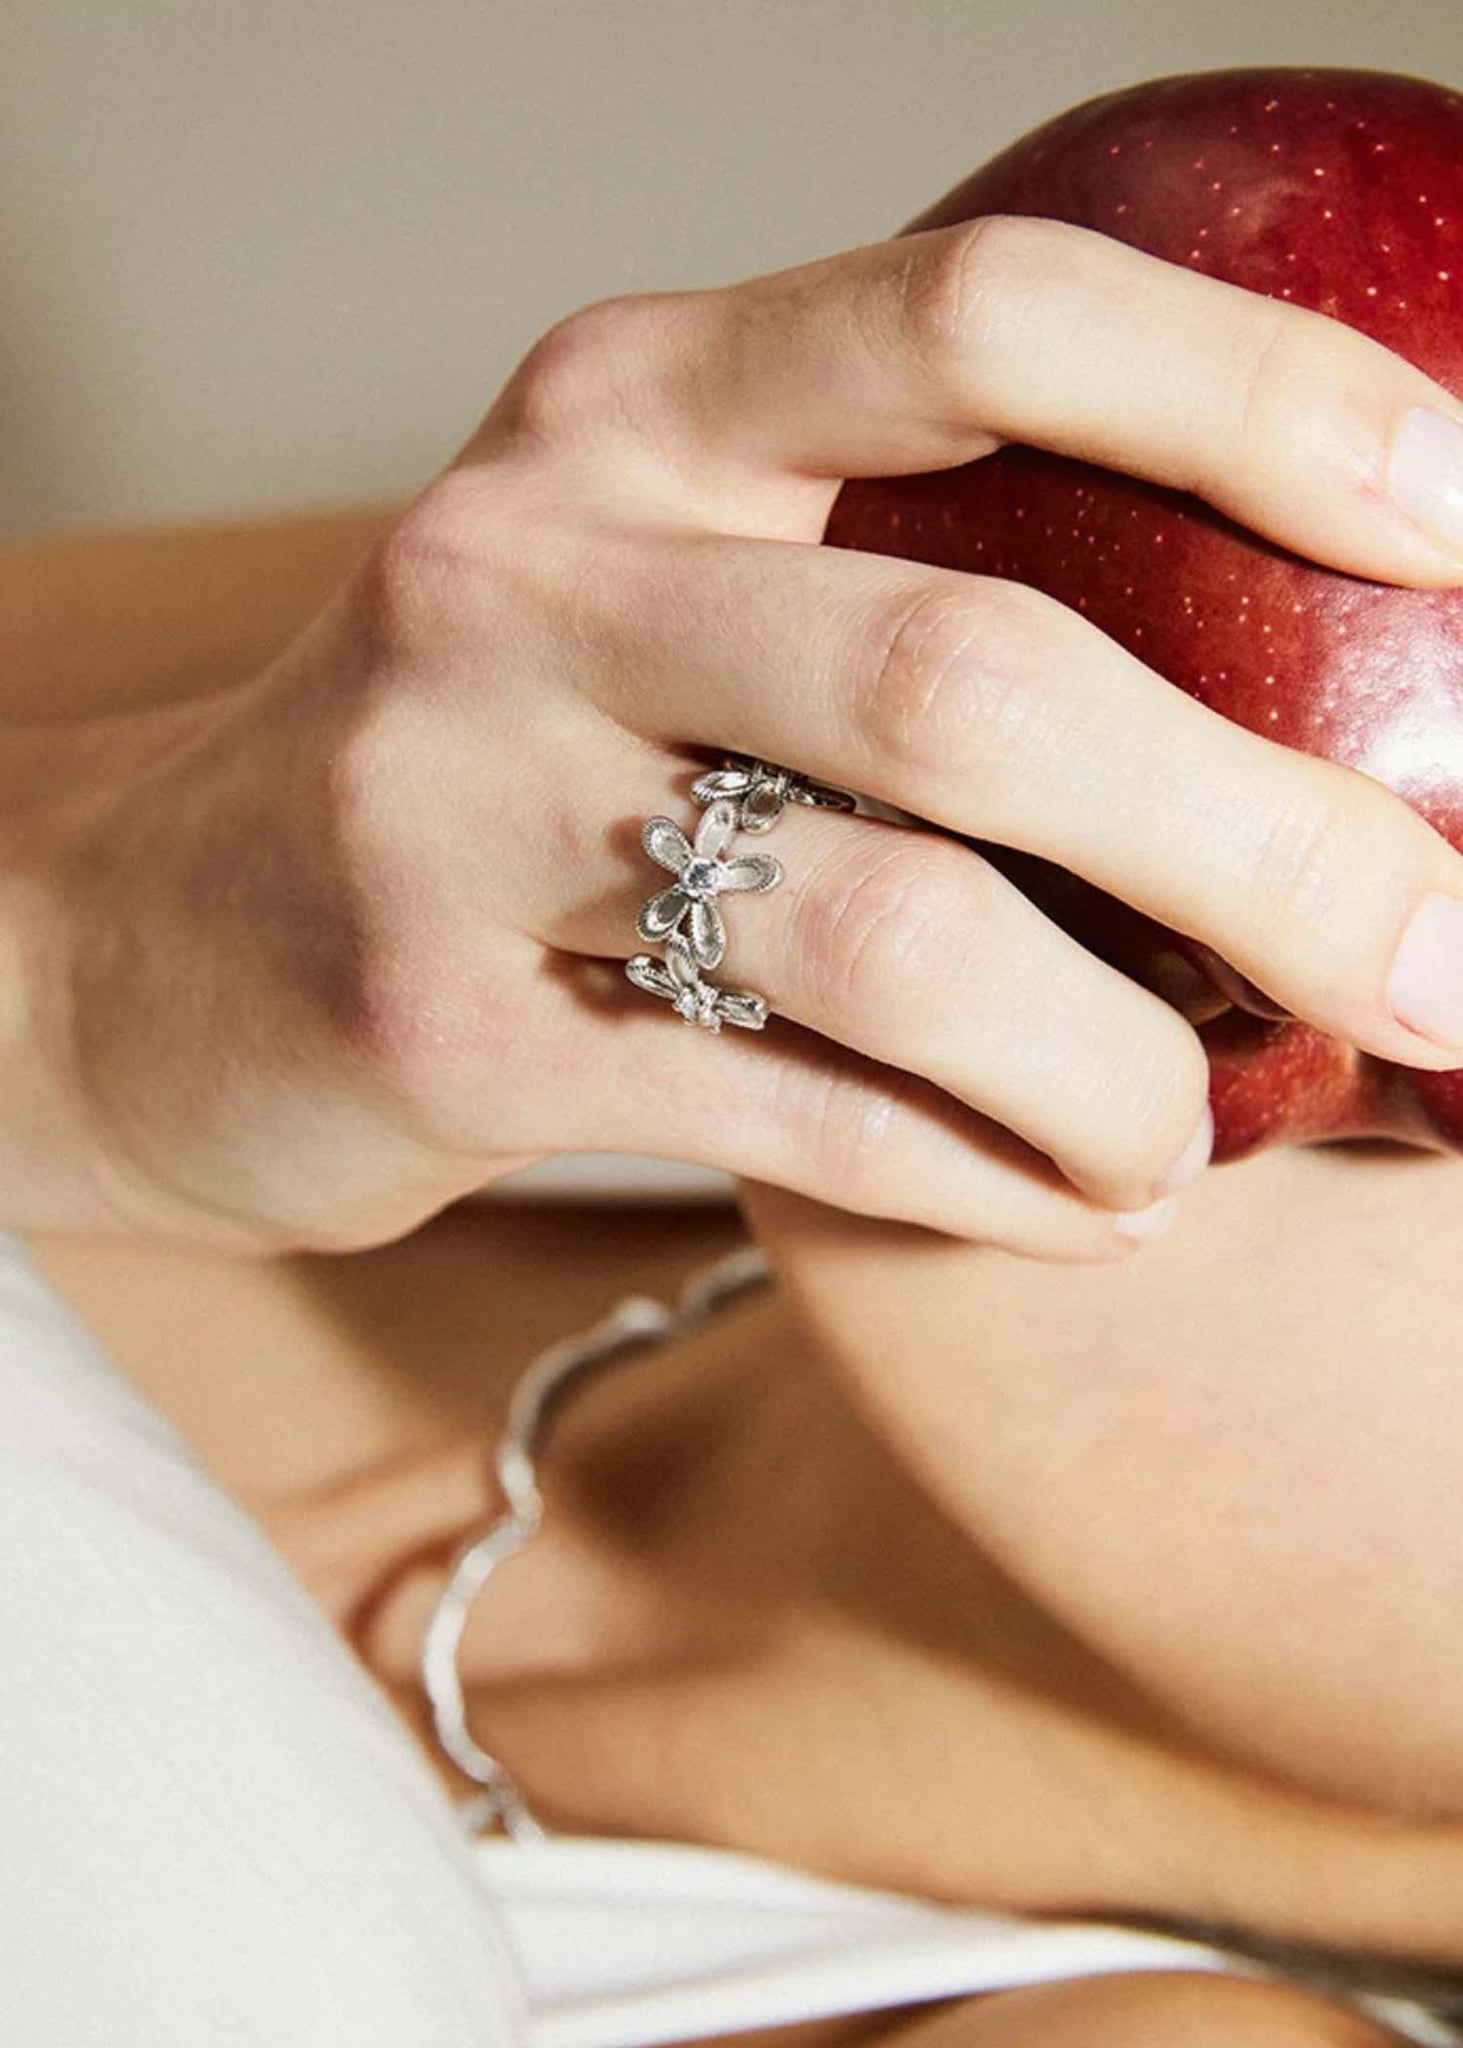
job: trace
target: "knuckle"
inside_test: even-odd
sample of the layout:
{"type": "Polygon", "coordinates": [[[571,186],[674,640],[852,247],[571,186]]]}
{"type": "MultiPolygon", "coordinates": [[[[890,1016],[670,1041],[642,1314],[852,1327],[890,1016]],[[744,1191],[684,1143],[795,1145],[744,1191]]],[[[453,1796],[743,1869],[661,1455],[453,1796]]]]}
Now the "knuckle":
{"type": "Polygon", "coordinates": [[[340,750],[335,769],[333,827],[346,887],[355,900],[350,955],[331,992],[329,1011],[337,1040],[351,1067],[394,1094],[409,1079],[413,1028],[419,1013],[410,993],[415,986],[417,1004],[431,999],[427,965],[431,947],[420,920],[405,930],[392,910],[399,879],[386,846],[382,781],[387,773],[377,750],[354,741],[340,750]]]}
{"type": "Polygon", "coordinates": [[[1238,323],[1234,375],[1236,438],[1242,450],[1292,440],[1297,413],[1319,412],[1332,438],[1340,434],[1369,449],[1376,433],[1367,398],[1379,371],[1390,375],[1392,366],[1384,352],[1368,338],[1320,311],[1241,294],[1246,317],[1238,323]]]}
{"type": "Polygon", "coordinates": [[[956,784],[969,795],[971,776],[994,797],[1004,756],[1062,743],[1058,693],[1040,680],[1048,667],[1051,641],[1050,601],[1025,585],[973,578],[966,585],[925,584],[911,605],[907,591],[875,639],[875,652],[854,708],[860,739],[884,767],[894,767],[913,798],[956,784]]]}
{"type": "Polygon", "coordinates": [[[391,856],[388,852],[396,794],[412,781],[420,740],[411,693],[389,690],[358,706],[334,731],[325,771],[323,826],[348,889],[355,891],[361,904],[374,903],[390,879],[391,856]]]}
{"type": "Polygon", "coordinates": [[[910,832],[871,863],[867,847],[854,841],[810,873],[791,916],[790,935],[821,1011],[841,1019],[892,1018],[919,1006],[948,954],[951,933],[970,921],[969,892],[945,846],[928,836],[910,832]]]}
{"type": "Polygon", "coordinates": [[[540,336],[514,370],[495,403],[491,417],[511,437],[549,448],[599,439],[610,429],[638,426],[644,403],[636,389],[658,303],[677,294],[624,294],[591,303],[572,312],[540,336]]]}
{"type": "Polygon", "coordinates": [[[612,579],[596,573],[610,555],[610,540],[533,498],[517,481],[489,469],[450,468],[432,481],[370,549],[355,577],[353,621],[362,629],[366,651],[406,682],[412,656],[428,652],[447,667],[460,664],[470,650],[479,654],[489,678],[502,671],[511,651],[533,649],[531,659],[550,674],[564,650],[600,619],[612,579]]]}
{"type": "Polygon", "coordinates": [[[1195,1029],[1160,1002],[1156,1002],[1147,1028],[1132,1030],[1122,1041],[1123,1050],[1104,1065],[1103,1098],[1121,1108],[1121,1140],[1104,1185],[1105,1194],[1126,1209],[1146,1204],[1156,1183],[1172,1169],[1197,1130],[1209,1100],[1210,1072],[1207,1052],[1195,1029]]]}
{"type": "Polygon", "coordinates": [[[915,1086],[911,1078],[893,1070],[875,1083],[846,1069],[797,1074],[790,1091],[794,1100],[779,1108],[780,1128],[800,1176],[848,1210],[877,1214],[886,1211],[900,1170],[896,1159],[904,1099],[915,1086]]]}
{"type": "MultiPolygon", "coordinates": [[[[1108,1209],[1135,1210],[1147,1205],[1199,1130],[1210,1097],[1209,1053],[1195,1028],[1160,998],[1104,965],[1094,977],[1065,985],[1058,1002],[1030,1020],[1017,1065],[1016,1125],[1084,1196],[1108,1209]]],[[[1040,976],[1028,983],[1038,996],[1046,983],[1040,976]]]]}
{"type": "Polygon", "coordinates": [[[1007,307],[1026,297],[1050,263],[1053,224],[1016,215],[995,214],[981,217],[930,237],[903,275],[901,312],[906,336],[920,360],[940,378],[967,384],[978,369],[981,346],[1007,307]]]}
{"type": "Polygon", "coordinates": [[[311,934],[321,1006],[335,1057],[380,1103],[395,1127],[438,1154],[514,1149],[504,1128],[505,1105],[522,1108],[534,1098],[534,1077],[556,1058],[543,1032],[525,1033],[524,1014],[532,989],[527,950],[517,938],[511,911],[493,887],[465,896],[439,834],[421,830],[433,802],[444,796],[451,809],[450,778],[436,712],[421,693],[389,690],[336,738],[315,830],[327,851],[334,897],[326,923],[341,939],[328,953],[311,934]]]}
{"type": "Polygon", "coordinates": [[[487,547],[482,488],[463,472],[447,471],[427,485],[370,549],[357,574],[356,586],[371,647],[392,653],[417,640],[430,626],[454,610],[454,601],[481,578],[487,547]]]}
{"type": "Polygon", "coordinates": [[[440,1008],[433,973],[419,941],[396,929],[378,913],[360,934],[349,974],[341,979],[331,1011],[338,1047],[351,1068],[369,1083],[371,1090],[414,1123],[428,1117],[437,1095],[436,1080],[421,1030],[423,1016],[440,1008]]]}
{"type": "Polygon", "coordinates": [[[425,1075],[414,1028],[415,1016],[406,999],[407,976],[395,949],[386,944],[364,955],[337,1009],[336,1022],[341,1045],[353,1067],[369,1079],[374,1091],[418,1124],[436,1095],[430,1077],[425,1075]]]}
{"type": "Polygon", "coordinates": [[[1290,402],[1288,388],[1291,380],[1288,359],[1300,316],[1291,309],[1267,301],[1248,309],[1250,317],[1245,329],[1235,383],[1237,398],[1237,442],[1243,449],[1272,439],[1277,408],[1290,402]]]}
{"type": "Polygon", "coordinates": [[[414,1123],[430,1123],[441,1092],[442,1066],[463,1013],[452,975],[461,968],[461,949],[449,944],[434,876],[422,872],[403,831],[403,791],[414,787],[433,751],[411,695],[394,693],[340,735],[331,757],[326,823],[350,942],[335,967],[325,1006],[337,1051],[348,1067],[414,1123]]]}
{"type": "MultiPolygon", "coordinates": [[[[462,946],[449,946],[443,919],[425,933],[389,917],[365,940],[335,1009],[337,1044],[350,1066],[367,1081],[393,1126],[436,1157],[514,1148],[503,1126],[503,1104],[520,1109],[532,1090],[533,1067],[519,1052],[524,1037],[506,985],[483,961],[464,961],[462,946]],[[496,1130],[484,1100],[484,1075],[492,1076],[491,1096],[499,1113],[496,1130]]],[[[545,1058],[549,1049],[540,1041],[536,1053],[545,1058]]]]}
{"type": "Polygon", "coordinates": [[[1254,905],[1261,927],[1286,938],[1298,930],[1307,932],[1330,920],[1356,889],[1356,850],[1360,810],[1365,805],[1364,778],[1356,774],[1351,790],[1330,776],[1310,778],[1287,792],[1262,821],[1250,871],[1254,905]]]}

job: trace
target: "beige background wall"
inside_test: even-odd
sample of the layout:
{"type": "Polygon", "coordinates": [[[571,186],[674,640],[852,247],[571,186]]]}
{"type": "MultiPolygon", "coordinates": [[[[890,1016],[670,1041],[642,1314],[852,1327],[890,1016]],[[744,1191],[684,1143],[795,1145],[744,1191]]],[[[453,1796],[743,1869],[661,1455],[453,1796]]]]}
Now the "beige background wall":
{"type": "Polygon", "coordinates": [[[0,0],[0,533],[377,495],[413,488],[453,450],[534,335],[573,306],[614,291],[679,287],[749,275],[890,233],[1002,143],[1078,98],[1159,72],[1253,62],[1374,64],[1463,82],[1463,4],[1456,0],[777,0],[0,0]]]}

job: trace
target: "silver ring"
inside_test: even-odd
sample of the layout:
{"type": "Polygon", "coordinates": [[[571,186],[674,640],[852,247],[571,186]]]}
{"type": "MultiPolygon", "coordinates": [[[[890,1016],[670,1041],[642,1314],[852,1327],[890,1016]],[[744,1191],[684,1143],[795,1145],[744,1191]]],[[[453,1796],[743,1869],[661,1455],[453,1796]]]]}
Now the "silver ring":
{"type": "Polygon", "coordinates": [[[704,979],[705,972],[719,967],[727,949],[726,927],[717,899],[727,894],[764,893],[782,881],[782,864],[766,854],[727,857],[740,825],[739,805],[732,797],[712,801],[697,825],[694,843],[669,817],[654,816],[643,825],[641,839],[647,853],[675,879],[645,902],[636,921],[640,938],[666,948],[663,962],[643,953],[626,962],[626,976],[637,986],[669,1001],[683,1020],[716,1031],[726,1022],[750,1029],[762,1029],[768,1013],[765,999],[749,991],[725,991],[704,979]]]}
{"type": "Polygon", "coordinates": [[[725,894],[764,893],[783,879],[782,863],[762,853],[727,857],[737,831],[761,833],[773,826],[788,802],[846,811],[856,807],[853,796],[766,761],[727,759],[722,768],[704,773],[692,785],[693,800],[705,807],[692,841],[672,819],[660,815],[647,820],[640,835],[647,854],[676,878],[644,903],[637,919],[637,932],[646,943],[663,945],[664,957],[638,953],[624,964],[627,978],[637,987],[670,1003],[682,1020],[718,1032],[725,1023],[760,1031],[769,1016],[765,998],[751,991],[722,989],[705,976],[720,965],[726,950],[726,928],[717,899],[725,894]]]}
{"type": "Polygon", "coordinates": [[[718,1032],[725,1022],[755,1031],[764,1028],[769,1011],[764,998],[750,991],[724,990],[701,978],[688,944],[675,937],[667,946],[664,962],[648,954],[638,954],[626,962],[626,975],[638,988],[669,1001],[682,1020],[718,1032]]]}
{"type": "Polygon", "coordinates": [[[790,769],[755,758],[745,762],[728,757],[722,768],[705,773],[692,784],[692,799],[706,806],[727,798],[738,803],[740,828],[753,834],[768,830],[776,821],[788,801],[817,808],[852,811],[857,801],[849,792],[819,783],[790,769]]]}

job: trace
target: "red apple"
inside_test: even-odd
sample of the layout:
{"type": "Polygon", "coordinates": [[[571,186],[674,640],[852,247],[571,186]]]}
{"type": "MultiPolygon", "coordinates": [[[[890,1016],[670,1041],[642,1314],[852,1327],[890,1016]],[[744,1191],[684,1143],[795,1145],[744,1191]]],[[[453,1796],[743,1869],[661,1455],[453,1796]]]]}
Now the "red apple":
{"type": "MultiPolygon", "coordinates": [[[[826,542],[1027,582],[1075,608],[1172,682],[1225,715],[1279,742],[1354,765],[1393,788],[1463,850],[1463,591],[1401,591],[1314,567],[1242,530],[1195,499],[1072,460],[1014,447],[952,472],[845,484],[828,523],[826,542]]],[[[909,224],[906,234],[994,213],[1047,216],[1097,230],[1160,257],[1336,317],[1399,351],[1455,393],[1463,393],[1463,98],[1434,83],[1361,71],[1245,69],[1164,79],[1095,99],[1031,132],[909,224]]],[[[1280,1142],[1375,1136],[1463,1151],[1463,1072],[1423,1073],[1379,1061],[1285,1015],[1205,951],[1042,861],[983,846],[1051,914],[1097,952],[1166,994],[1176,952],[1203,963],[1233,1005],[1200,1027],[1210,1060],[1219,1159],[1280,1142]]]]}

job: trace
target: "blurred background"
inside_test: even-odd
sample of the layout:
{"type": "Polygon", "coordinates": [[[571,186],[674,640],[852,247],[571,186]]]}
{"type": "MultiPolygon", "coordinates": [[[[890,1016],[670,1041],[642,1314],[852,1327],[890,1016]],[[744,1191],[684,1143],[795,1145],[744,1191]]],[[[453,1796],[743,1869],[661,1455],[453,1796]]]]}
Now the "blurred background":
{"type": "MultiPolygon", "coordinates": [[[[614,293],[723,283],[887,236],[1034,123],[1096,93],[1172,71],[1270,63],[1376,66],[1463,85],[1463,0],[1102,0],[694,0],[15,0],[2,0],[0,21],[0,536],[406,496],[452,455],[533,338],[572,307],[614,293]]],[[[667,1184],[634,1163],[609,1168],[647,1191],[667,1184]]],[[[546,1190],[564,1184],[559,1167],[537,1177],[546,1190]]]]}
{"type": "Polygon", "coordinates": [[[381,496],[415,489],[464,439],[519,356],[553,319],[596,296],[725,282],[889,234],[1034,122],[1100,91],[1170,71],[1254,63],[1374,65],[1463,84],[1463,4],[1448,0],[1102,0],[654,0],[3,0],[0,25],[0,534],[381,496]]]}

